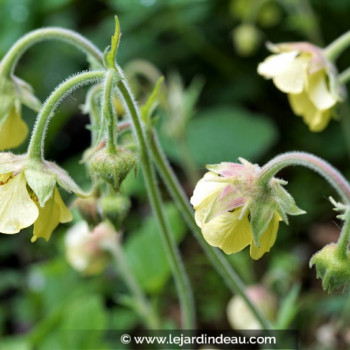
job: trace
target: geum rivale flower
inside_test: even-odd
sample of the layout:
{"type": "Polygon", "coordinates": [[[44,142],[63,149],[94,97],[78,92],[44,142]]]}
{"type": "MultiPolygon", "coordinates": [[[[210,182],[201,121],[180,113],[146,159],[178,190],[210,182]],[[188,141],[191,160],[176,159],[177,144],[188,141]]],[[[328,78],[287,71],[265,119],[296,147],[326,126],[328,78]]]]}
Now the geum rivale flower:
{"type": "Polygon", "coordinates": [[[52,233],[59,223],[65,223],[72,220],[72,215],[64,203],[57,187],[57,183],[61,185],[66,191],[82,195],[83,193],[64,170],[60,168],[54,163],[46,161],[37,161],[29,160],[26,155],[17,156],[10,153],[0,153],[0,233],[14,234],[29,226],[34,225],[33,232],[32,243],[39,237],[49,240],[52,233]]]}
{"type": "Polygon", "coordinates": [[[304,121],[309,127],[311,131],[318,132],[323,130],[328,124],[332,116],[336,116],[336,109],[337,103],[343,101],[345,96],[345,92],[338,82],[337,72],[334,66],[325,56],[322,49],[307,42],[297,42],[273,45],[269,43],[268,47],[274,54],[266,58],[258,67],[258,73],[268,79],[272,79],[276,87],[283,92],[288,94],[290,104],[295,114],[302,117],[304,121]]]}
{"type": "Polygon", "coordinates": [[[253,259],[259,259],[269,250],[275,242],[280,221],[282,220],[288,223],[287,215],[297,215],[305,213],[297,207],[291,195],[282,187],[286,182],[276,178],[271,178],[267,184],[259,184],[259,178],[260,168],[240,158],[241,163],[224,163],[206,166],[209,170],[197,184],[190,202],[195,210],[195,219],[197,224],[201,229],[204,238],[210,245],[221,248],[227,254],[235,253],[250,245],[250,254],[253,259]]]}

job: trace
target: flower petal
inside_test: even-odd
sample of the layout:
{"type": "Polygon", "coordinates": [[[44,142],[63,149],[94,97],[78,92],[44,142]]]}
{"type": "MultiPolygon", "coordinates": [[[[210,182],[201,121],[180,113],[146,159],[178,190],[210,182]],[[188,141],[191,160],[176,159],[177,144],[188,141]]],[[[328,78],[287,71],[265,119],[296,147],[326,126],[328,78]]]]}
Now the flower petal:
{"type": "Polygon", "coordinates": [[[206,203],[210,203],[217,195],[220,192],[224,189],[227,184],[225,183],[216,182],[215,180],[221,178],[213,172],[207,172],[203,177],[203,178],[199,180],[195,188],[192,196],[190,200],[191,204],[194,206],[195,210],[197,207],[206,203]]]}
{"type": "Polygon", "coordinates": [[[303,91],[306,81],[306,73],[308,62],[306,58],[298,57],[289,64],[284,71],[274,77],[273,81],[277,88],[286,93],[291,93],[295,94],[300,93],[303,91]]]}
{"type": "Polygon", "coordinates": [[[280,216],[276,213],[275,212],[274,216],[270,222],[264,233],[260,236],[259,241],[260,248],[259,246],[259,248],[255,245],[253,240],[252,240],[250,248],[250,254],[253,259],[257,260],[261,258],[266,252],[270,251],[270,249],[276,241],[277,233],[279,225],[279,221],[281,220],[280,216]]]}
{"type": "Polygon", "coordinates": [[[317,109],[323,111],[330,108],[336,104],[337,100],[336,96],[333,95],[328,88],[327,83],[326,70],[321,70],[317,72],[308,76],[308,82],[306,87],[306,91],[310,99],[317,109]]]}
{"type": "Polygon", "coordinates": [[[18,146],[23,143],[26,138],[28,134],[28,127],[26,123],[22,120],[20,111],[16,111],[14,106],[7,117],[1,125],[0,130],[0,150],[14,148],[18,146]]]}
{"type": "Polygon", "coordinates": [[[63,202],[58,190],[56,186],[53,195],[46,203],[44,207],[40,207],[38,204],[39,214],[39,218],[35,221],[33,233],[32,242],[34,242],[39,238],[43,238],[47,241],[49,240],[53,232],[60,222],[63,223],[70,221],[73,217],[63,202]]]}
{"type": "Polygon", "coordinates": [[[37,207],[30,197],[27,190],[25,177],[22,171],[21,173],[16,176],[5,184],[0,186],[0,232],[5,233],[18,233],[20,230],[33,224],[37,218],[39,213],[37,207]]]}
{"type": "Polygon", "coordinates": [[[290,104],[295,114],[303,117],[304,121],[309,127],[311,131],[316,132],[322,131],[328,124],[331,118],[332,114],[330,109],[323,111],[317,110],[313,103],[310,100],[305,92],[295,95],[293,94],[288,95],[290,104]]]}
{"type": "Polygon", "coordinates": [[[226,254],[236,253],[246,247],[252,241],[252,235],[247,215],[240,220],[239,219],[241,210],[239,208],[233,212],[227,212],[216,217],[202,227],[202,233],[205,240],[212,246],[221,248],[226,254]]]}
{"type": "Polygon", "coordinates": [[[294,60],[298,56],[298,51],[293,51],[289,52],[286,52],[270,56],[266,58],[264,62],[260,63],[258,66],[258,73],[266,78],[272,78],[284,72],[294,60]]]}

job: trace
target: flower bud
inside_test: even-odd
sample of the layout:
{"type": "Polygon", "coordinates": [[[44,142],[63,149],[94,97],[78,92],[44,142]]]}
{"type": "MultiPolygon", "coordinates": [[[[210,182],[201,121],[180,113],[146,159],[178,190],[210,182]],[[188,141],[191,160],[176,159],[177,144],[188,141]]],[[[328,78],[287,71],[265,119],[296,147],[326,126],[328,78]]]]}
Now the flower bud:
{"type": "Polygon", "coordinates": [[[110,257],[106,248],[106,247],[115,245],[118,238],[117,233],[110,226],[105,223],[102,223],[95,227],[91,233],[86,222],[83,221],[76,224],[68,230],[65,239],[66,258],[71,266],[76,270],[86,275],[92,275],[97,274],[103,271],[109,263],[110,257]]]}
{"type": "Polygon", "coordinates": [[[113,224],[116,229],[119,229],[123,221],[126,217],[129,211],[131,204],[129,198],[123,195],[119,194],[107,196],[101,198],[99,202],[100,207],[103,217],[109,220],[113,224]]]}
{"type": "Polygon", "coordinates": [[[74,202],[84,220],[88,223],[89,227],[93,227],[100,223],[101,219],[100,212],[99,214],[98,207],[98,199],[94,196],[93,196],[89,198],[77,198],[74,202]]]}
{"type": "Polygon", "coordinates": [[[310,268],[314,265],[316,266],[317,278],[322,278],[322,287],[330,293],[337,288],[344,287],[344,289],[349,286],[350,282],[350,256],[342,257],[337,250],[337,244],[332,243],[327,245],[321,250],[314,255],[311,259],[309,264],[310,268]]]}
{"type": "Polygon", "coordinates": [[[125,178],[132,168],[136,167],[136,163],[137,164],[135,155],[130,151],[122,147],[117,147],[117,153],[115,154],[110,153],[105,149],[99,151],[92,155],[90,163],[90,171],[93,179],[97,180],[97,179],[101,178],[108,183],[112,185],[116,192],[118,191],[122,182],[125,178]]]}
{"type": "Polygon", "coordinates": [[[233,42],[236,50],[239,55],[244,56],[249,56],[253,54],[256,50],[260,44],[262,35],[256,26],[251,24],[241,24],[233,30],[232,35],[233,42]]]}
{"type": "MultiPolygon", "coordinates": [[[[231,298],[228,304],[227,309],[227,314],[228,320],[230,324],[233,329],[260,330],[261,326],[252,313],[241,296],[236,295],[231,298]]],[[[262,285],[254,285],[246,288],[246,292],[248,296],[255,305],[269,320],[273,320],[276,314],[277,308],[277,301],[275,295],[269,291],[262,285]]]]}

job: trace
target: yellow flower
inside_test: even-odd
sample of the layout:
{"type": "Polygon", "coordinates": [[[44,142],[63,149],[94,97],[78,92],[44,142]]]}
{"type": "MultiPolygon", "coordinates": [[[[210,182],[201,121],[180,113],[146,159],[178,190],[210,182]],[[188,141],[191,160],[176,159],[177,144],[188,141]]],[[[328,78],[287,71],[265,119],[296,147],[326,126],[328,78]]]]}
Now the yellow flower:
{"type": "Polygon", "coordinates": [[[304,121],[309,127],[311,131],[318,132],[323,130],[328,124],[332,116],[334,116],[334,109],[337,103],[343,99],[343,93],[337,81],[337,75],[335,67],[324,57],[322,49],[308,43],[287,43],[289,44],[270,45],[270,50],[276,53],[267,58],[264,62],[260,63],[258,67],[258,73],[268,79],[272,79],[276,87],[283,92],[288,94],[289,101],[294,113],[299,116],[302,116],[304,121]]]}
{"type": "Polygon", "coordinates": [[[105,223],[101,223],[94,228],[91,232],[88,226],[87,222],[83,221],[76,224],[68,230],[65,239],[66,257],[69,263],[74,269],[87,275],[97,274],[103,271],[106,267],[110,259],[108,252],[108,247],[112,247],[115,246],[118,235],[116,231],[109,225],[105,223]]]}
{"type": "Polygon", "coordinates": [[[64,171],[52,163],[44,161],[40,162],[34,161],[30,161],[24,156],[16,156],[9,153],[0,153],[0,232],[10,234],[14,234],[29,226],[34,225],[33,232],[32,243],[39,238],[50,239],[52,233],[59,223],[65,223],[72,220],[72,215],[65,205],[57,188],[56,184],[57,182],[68,191],[72,191],[79,194],[79,189],[64,171]]]}
{"type": "Polygon", "coordinates": [[[0,67],[0,150],[18,147],[22,143],[23,143],[28,134],[28,127],[21,117],[21,105],[23,104],[37,112],[40,110],[41,104],[39,100],[34,95],[31,86],[18,78],[13,76],[9,78],[3,75],[1,71],[1,65],[0,67]]]}
{"type": "Polygon", "coordinates": [[[260,172],[260,168],[240,158],[242,164],[230,163],[223,163],[207,166],[209,170],[198,183],[191,199],[191,203],[194,207],[196,223],[201,229],[204,238],[210,245],[221,248],[226,254],[236,253],[250,244],[250,254],[253,259],[259,259],[272,247],[276,240],[279,223],[282,219],[288,224],[287,214],[298,215],[304,213],[295,204],[294,200],[288,192],[282,187],[283,181],[272,178],[267,187],[260,188],[257,180],[260,172]]]}

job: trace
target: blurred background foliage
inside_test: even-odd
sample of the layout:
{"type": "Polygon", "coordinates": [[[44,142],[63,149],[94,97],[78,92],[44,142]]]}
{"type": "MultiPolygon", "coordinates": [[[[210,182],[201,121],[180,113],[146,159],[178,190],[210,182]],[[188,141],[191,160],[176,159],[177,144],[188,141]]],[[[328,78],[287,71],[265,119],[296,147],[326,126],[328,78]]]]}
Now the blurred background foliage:
{"type": "MultiPolygon", "coordinates": [[[[4,55],[15,40],[30,30],[45,26],[60,26],[79,31],[103,50],[108,44],[114,29],[114,15],[118,14],[123,36],[118,55],[120,64],[125,67],[140,103],[148,96],[159,74],[164,74],[166,90],[157,118],[157,126],[163,146],[186,191],[190,197],[195,182],[205,170],[205,164],[223,161],[236,161],[239,156],[261,165],[279,153],[291,150],[304,150],[325,158],[350,178],[349,154],[341,124],[333,120],[324,132],[317,134],[311,133],[301,119],[293,115],[286,97],[256,73],[257,64],[268,55],[264,42],[309,41],[320,45],[327,44],[349,29],[348,15],[350,7],[348,0],[275,0],[104,0],[94,1],[72,0],[0,0],[0,56],[4,55]]],[[[0,235],[0,350],[63,349],[68,345],[62,329],[136,329],[140,324],[118,270],[111,265],[100,275],[87,277],[75,272],[66,262],[63,241],[67,225],[58,228],[49,243],[40,240],[31,245],[29,230],[13,236],[0,235]]],[[[337,239],[340,225],[327,198],[333,191],[321,178],[305,169],[294,168],[283,171],[280,176],[289,181],[288,189],[294,196],[299,206],[307,211],[307,215],[291,219],[290,226],[281,225],[276,246],[257,263],[251,261],[246,250],[228,258],[247,285],[262,285],[277,298],[277,314],[274,319],[280,327],[299,329],[302,343],[308,349],[347,349],[349,345],[349,302],[347,293],[326,294],[308,267],[309,258],[324,245],[337,239]]],[[[129,175],[122,188],[132,201],[132,209],[125,223],[124,247],[128,262],[138,282],[150,297],[166,328],[176,328],[180,319],[175,290],[169,268],[145,194],[141,173],[129,175]]],[[[168,215],[193,285],[198,313],[198,328],[221,329],[230,328],[225,310],[231,296],[221,279],[212,268],[172,203],[165,190],[168,215]]],[[[86,90],[82,89],[67,98],[50,125],[46,146],[46,157],[61,164],[79,184],[88,187],[89,181],[83,166],[79,164],[82,153],[89,145],[88,118],[77,107],[83,103],[86,90]]],[[[60,42],[45,42],[30,49],[23,57],[16,71],[17,75],[32,84],[37,95],[44,101],[52,89],[69,75],[88,67],[82,54],[60,42]]],[[[75,337],[72,348],[105,345],[99,334],[92,333],[89,337],[75,337]]],[[[346,52],[339,61],[340,72],[349,66],[350,52],[346,52]]],[[[31,111],[23,110],[28,125],[34,125],[35,116],[31,111]]],[[[24,146],[15,151],[24,152],[24,146]]],[[[81,220],[75,212],[75,221],[81,220]]]]}

